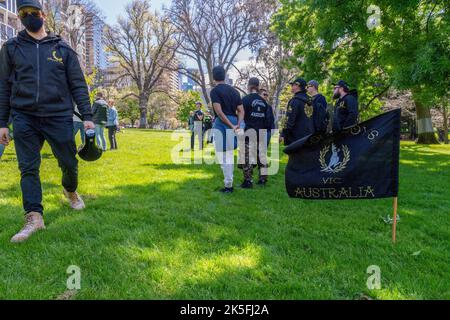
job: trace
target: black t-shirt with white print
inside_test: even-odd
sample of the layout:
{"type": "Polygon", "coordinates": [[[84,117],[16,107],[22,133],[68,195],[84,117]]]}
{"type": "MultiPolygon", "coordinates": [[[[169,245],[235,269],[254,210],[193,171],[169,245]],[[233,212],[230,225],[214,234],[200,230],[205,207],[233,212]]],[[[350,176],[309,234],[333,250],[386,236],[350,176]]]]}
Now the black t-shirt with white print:
{"type": "Polygon", "coordinates": [[[269,130],[273,127],[268,123],[272,117],[270,115],[271,109],[267,102],[257,93],[252,93],[243,98],[243,104],[245,112],[245,118],[246,130],[253,129],[258,130],[265,129],[269,130]]]}

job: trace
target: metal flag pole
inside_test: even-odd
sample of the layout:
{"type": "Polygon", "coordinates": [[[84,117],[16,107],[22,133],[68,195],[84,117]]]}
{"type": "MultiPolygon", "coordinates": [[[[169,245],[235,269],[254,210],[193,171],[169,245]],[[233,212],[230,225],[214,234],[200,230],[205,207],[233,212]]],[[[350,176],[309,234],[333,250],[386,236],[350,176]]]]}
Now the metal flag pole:
{"type": "Polygon", "coordinates": [[[395,197],[394,200],[393,204],[394,210],[393,228],[393,242],[395,245],[396,241],[397,223],[397,219],[398,213],[397,215],[398,209],[398,197],[395,197]]]}

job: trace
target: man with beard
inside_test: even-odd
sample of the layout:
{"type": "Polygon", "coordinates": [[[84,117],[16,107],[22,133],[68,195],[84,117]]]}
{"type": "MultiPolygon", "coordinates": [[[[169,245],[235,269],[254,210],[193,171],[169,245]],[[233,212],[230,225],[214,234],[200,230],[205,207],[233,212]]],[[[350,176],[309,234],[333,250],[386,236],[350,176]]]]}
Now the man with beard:
{"type": "Polygon", "coordinates": [[[45,228],[43,217],[42,192],[40,177],[41,152],[44,142],[48,142],[57,160],[62,172],[63,192],[73,210],[81,210],[85,208],[84,202],[77,192],[78,184],[78,167],[77,154],[73,133],[74,101],[82,115],[85,129],[94,129],[88,88],[76,52],[58,36],[47,32],[44,27],[46,16],[38,0],[17,0],[18,15],[25,29],[4,44],[0,52],[0,144],[7,145],[9,141],[8,119],[11,114],[14,131],[15,146],[21,174],[21,185],[26,222],[24,228],[10,240],[14,243],[24,242],[34,233],[45,228]]]}
{"type": "Polygon", "coordinates": [[[348,85],[345,81],[341,80],[334,86],[334,94],[333,99],[337,100],[334,111],[333,122],[333,132],[336,133],[353,126],[357,124],[359,115],[358,104],[358,96],[356,90],[350,90],[348,85]]]}
{"type": "Polygon", "coordinates": [[[312,116],[313,116],[313,108],[310,100],[306,92],[307,82],[302,78],[298,78],[293,82],[291,84],[291,90],[294,96],[289,102],[288,104],[286,116],[286,122],[282,133],[282,137],[286,146],[311,134],[314,132],[312,116]]]}
{"type": "Polygon", "coordinates": [[[313,119],[314,133],[326,133],[329,121],[329,116],[327,110],[327,103],[326,99],[319,91],[319,84],[316,80],[312,80],[308,82],[307,90],[308,94],[312,97],[313,115],[313,119]]]}

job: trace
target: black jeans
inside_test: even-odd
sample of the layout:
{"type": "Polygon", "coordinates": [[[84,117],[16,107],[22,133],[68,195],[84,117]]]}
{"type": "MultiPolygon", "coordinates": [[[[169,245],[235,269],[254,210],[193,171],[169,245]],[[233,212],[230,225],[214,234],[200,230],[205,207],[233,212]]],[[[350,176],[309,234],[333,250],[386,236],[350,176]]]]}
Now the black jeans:
{"type": "Polygon", "coordinates": [[[112,126],[108,127],[108,133],[110,145],[110,149],[113,150],[117,150],[117,142],[116,138],[117,126],[112,126]]]}
{"type": "Polygon", "coordinates": [[[43,214],[42,197],[42,188],[39,174],[41,161],[41,150],[45,140],[49,143],[53,153],[57,160],[62,172],[62,186],[69,192],[76,192],[78,185],[78,161],[76,157],[77,152],[73,134],[73,121],[72,117],[50,117],[42,118],[23,114],[17,112],[13,112],[13,121],[15,144],[16,152],[21,173],[21,186],[25,213],[36,212],[43,214]]]}

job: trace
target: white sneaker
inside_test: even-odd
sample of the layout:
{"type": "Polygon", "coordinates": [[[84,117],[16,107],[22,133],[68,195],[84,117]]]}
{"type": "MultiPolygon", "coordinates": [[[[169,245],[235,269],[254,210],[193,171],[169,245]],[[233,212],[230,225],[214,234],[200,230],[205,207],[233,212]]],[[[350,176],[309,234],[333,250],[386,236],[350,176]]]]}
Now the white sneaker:
{"type": "Polygon", "coordinates": [[[63,191],[70,204],[71,208],[75,210],[81,210],[85,209],[85,204],[83,200],[77,192],[69,192],[64,189],[63,191]]]}

